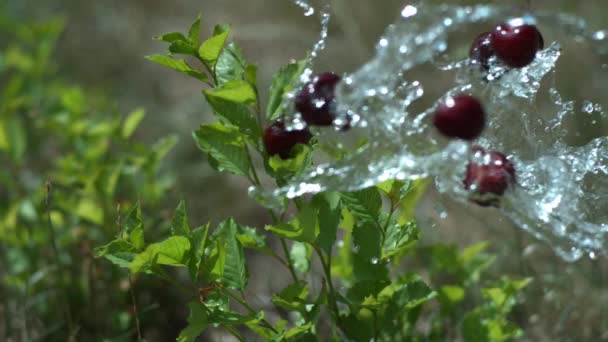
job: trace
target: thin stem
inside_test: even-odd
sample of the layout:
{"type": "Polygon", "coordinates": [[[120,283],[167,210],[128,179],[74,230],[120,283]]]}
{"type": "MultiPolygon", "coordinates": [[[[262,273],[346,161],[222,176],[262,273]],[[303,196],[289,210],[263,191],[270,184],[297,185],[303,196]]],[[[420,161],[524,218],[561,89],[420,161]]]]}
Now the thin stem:
{"type": "Polygon", "coordinates": [[[246,341],[232,326],[228,325],[224,325],[225,328],[236,338],[240,341],[242,342],[246,342],[246,341]]]}
{"type": "Polygon", "coordinates": [[[318,246],[312,245],[318,256],[322,265],[324,271],[327,284],[328,284],[330,300],[332,308],[334,318],[338,326],[340,325],[339,321],[340,321],[339,309],[338,309],[335,290],[332,280],[331,273],[331,255],[328,255],[328,260],[326,261],[321,250],[320,250],[318,246]]]}
{"type": "MultiPolygon", "coordinates": [[[[256,310],[252,307],[243,299],[237,296],[229,290],[223,288],[222,292],[223,292],[236,301],[248,310],[250,314],[257,315],[258,311],[256,310]]],[[[271,330],[275,333],[279,333],[278,332],[269,322],[262,318],[261,322],[265,325],[271,330]]]]}
{"type": "Polygon", "coordinates": [[[139,317],[138,309],[136,300],[135,295],[134,287],[132,279],[131,273],[132,272],[128,271],[128,277],[130,290],[130,294],[133,307],[135,321],[136,325],[137,339],[139,342],[143,341],[140,324],[139,317]]]}
{"type": "MultiPolygon", "coordinates": [[[[58,270],[59,276],[61,280],[63,270],[62,263],[60,262],[59,251],[57,244],[56,233],[52,223],[51,214],[51,203],[52,185],[50,181],[46,181],[46,188],[47,192],[46,195],[46,201],[47,220],[53,254],[55,263],[58,270]]],[[[63,299],[65,306],[61,305],[68,324],[68,328],[70,337],[73,331],[73,325],[72,318],[69,306],[67,300],[69,296],[62,292],[63,299]]],[[[63,288],[63,284],[59,285],[63,288]]]]}

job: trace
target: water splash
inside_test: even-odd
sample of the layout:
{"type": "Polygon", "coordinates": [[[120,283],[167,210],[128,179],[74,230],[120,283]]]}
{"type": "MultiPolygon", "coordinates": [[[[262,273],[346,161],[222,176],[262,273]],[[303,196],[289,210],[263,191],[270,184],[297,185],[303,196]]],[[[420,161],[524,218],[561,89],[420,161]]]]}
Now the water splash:
{"type": "MultiPolygon", "coordinates": [[[[608,75],[604,54],[608,53],[608,36],[605,31],[590,31],[583,19],[564,14],[540,13],[523,16],[524,20],[535,22],[549,38],[556,37],[558,41],[538,53],[534,62],[523,69],[507,70],[497,61],[491,61],[489,73],[482,73],[480,68],[465,58],[468,45],[454,43],[460,35],[467,44],[479,33],[480,23],[488,29],[512,15],[512,8],[495,6],[462,7],[449,5],[431,6],[408,6],[404,8],[398,21],[389,26],[377,45],[375,57],[346,78],[337,88],[337,106],[340,120],[349,120],[356,129],[345,136],[359,132],[368,137],[368,142],[342,160],[317,165],[308,172],[296,177],[287,186],[268,192],[253,187],[250,194],[269,206],[276,205],[283,196],[289,198],[330,190],[351,191],[368,187],[388,179],[411,179],[434,176],[438,190],[464,202],[468,195],[461,182],[471,152],[468,144],[458,141],[447,141],[433,130],[431,118],[439,103],[449,96],[462,92],[472,93],[482,100],[488,114],[488,126],[476,144],[506,153],[516,164],[518,185],[505,194],[500,210],[525,230],[548,243],[566,260],[575,260],[584,255],[606,255],[608,230],[608,121],[604,108],[608,108],[605,92],[608,75]],[[594,63],[571,62],[574,49],[587,51],[594,63]],[[584,79],[585,85],[573,85],[563,81],[564,74],[577,73],[577,80],[584,79]]],[[[325,129],[319,132],[321,142],[334,133],[325,129]]],[[[321,35],[324,46],[326,31],[321,35]]]]}

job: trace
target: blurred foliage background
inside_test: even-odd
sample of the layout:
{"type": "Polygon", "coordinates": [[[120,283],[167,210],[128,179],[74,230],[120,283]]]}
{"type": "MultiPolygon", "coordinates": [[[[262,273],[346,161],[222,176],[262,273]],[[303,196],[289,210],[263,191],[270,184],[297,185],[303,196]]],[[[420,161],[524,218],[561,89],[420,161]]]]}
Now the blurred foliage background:
{"type": "MultiPolygon", "coordinates": [[[[163,45],[151,38],[159,33],[183,30],[199,12],[203,12],[203,27],[208,30],[217,22],[233,24],[233,35],[249,60],[258,64],[260,89],[267,89],[274,71],[291,59],[303,56],[318,36],[319,26],[315,18],[303,17],[301,10],[286,0],[191,0],[173,1],[151,0],[108,0],[92,2],[76,0],[6,0],[0,7],[0,49],[5,50],[16,34],[22,38],[34,33],[15,32],[21,23],[61,19],[42,29],[51,45],[55,33],[58,38],[56,52],[48,55],[52,72],[39,74],[35,67],[24,73],[23,87],[27,88],[33,102],[28,108],[59,113],[52,126],[36,126],[35,117],[20,124],[26,133],[27,145],[19,154],[21,169],[2,171],[15,179],[0,184],[0,203],[5,206],[16,189],[1,189],[9,184],[24,184],[23,192],[35,193],[18,210],[32,213],[31,222],[43,224],[47,197],[44,182],[53,176],[48,172],[62,139],[78,139],[81,148],[72,152],[60,165],[72,171],[76,180],[61,180],[73,188],[53,190],[52,194],[76,206],[89,196],[102,196],[104,191],[120,192],[115,198],[133,201],[135,196],[150,192],[155,203],[146,203],[148,209],[161,219],[182,198],[186,199],[193,223],[216,222],[231,214],[246,225],[260,225],[268,221],[264,211],[246,195],[247,184],[230,176],[220,175],[206,166],[203,154],[197,151],[189,133],[212,115],[201,97],[200,84],[147,62],[142,56],[164,49],[163,45]],[[124,135],[124,117],[140,106],[148,112],[132,137],[124,135]],[[123,171],[109,191],[107,182],[112,170],[96,170],[101,159],[105,165],[120,165],[123,171]],[[101,118],[117,124],[101,129],[95,123],[101,118]],[[174,140],[169,135],[179,137],[176,147],[165,156],[166,149],[174,140]],[[47,85],[44,95],[35,85],[41,83],[47,85]],[[100,137],[112,140],[111,146],[99,141],[100,137]],[[74,128],[74,120],[81,122],[84,128],[74,128]],[[81,117],[93,107],[95,113],[81,117]],[[36,95],[47,100],[36,102],[36,95]],[[91,175],[107,171],[97,178],[91,175]]],[[[490,249],[497,254],[497,261],[490,271],[496,274],[512,274],[535,279],[525,292],[525,304],[516,308],[516,319],[527,333],[525,340],[593,341],[608,340],[608,262],[604,259],[585,259],[575,263],[564,263],[544,244],[533,239],[491,209],[482,209],[455,203],[430,189],[419,204],[418,215],[425,243],[440,241],[464,246],[484,240],[490,241],[490,249]],[[439,219],[442,211],[449,212],[448,219],[439,219]]],[[[89,293],[79,317],[84,317],[82,340],[99,340],[101,335],[86,335],[86,330],[112,332],[110,338],[121,339],[117,332],[129,330],[130,286],[124,274],[91,257],[89,250],[116,233],[108,229],[98,236],[84,234],[89,224],[112,227],[117,215],[116,203],[108,202],[101,211],[79,217],[70,217],[61,207],[52,212],[52,221],[77,220],[77,229],[64,233],[85,236],[77,251],[71,251],[64,262],[80,260],[70,268],[88,267],[87,271],[72,269],[74,278],[60,281],[87,282],[89,293]],[[110,285],[116,285],[124,292],[107,294],[110,285]],[[99,267],[107,277],[99,280],[93,274],[99,267]],[[109,312],[120,312],[114,317],[102,317],[109,312]]],[[[398,16],[404,0],[331,0],[334,14],[327,48],[317,61],[316,70],[352,71],[372,55],[375,42],[386,26],[398,16]]],[[[142,328],[150,340],[169,340],[182,328],[187,312],[179,295],[169,295],[165,285],[140,279],[135,281],[142,310],[142,328]]],[[[4,278],[2,282],[14,281],[24,290],[19,294],[2,287],[0,307],[0,339],[6,336],[18,340],[52,335],[52,328],[38,323],[60,313],[56,305],[37,312],[48,317],[29,317],[29,327],[6,327],[7,317],[25,316],[40,299],[27,295],[36,282],[4,278]],[[8,331],[21,332],[26,328],[32,335],[8,335],[8,331]]],[[[564,11],[582,16],[596,29],[605,28],[608,3],[603,1],[532,0],[532,8],[564,11]]],[[[268,259],[252,256],[250,262],[252,278],[248,293],[263,305],[271,292],[282,288],[287,280],[268,277],[268,259]]],[[[17,238],[36,253],[36,231],[17,238]]],[[[571,72],[568,81],[578,89],[585,86],[579,74],[571,72]]],[[[3,261],[18,263],[28,258],[22,255],[10,255],[3,261]]],[[[0,273],[11,268],[37,266],[0,264],[0,273]]],[[[72,295],[68,286],[65,294],[46,293],[53,298],[72,295]]],[[[587,63],[585,56],[573,55],[574,63],[587,63]]],[[[475,4],[482,1],[448,1],[452,3],[475,4]]],[[[45,51],[32,51],[32,55],[44,58],[45,51]]],[[[523,6],[523,1],[513,1],[513,7],[523,6]]],[[[11,78],[3,76],[0,82],[9,82],[11,78]]],[[[27,42],[20,49],[27,51],[27,42]]],[[[0,234],[15,234],[6,230],[0,234]]]]}

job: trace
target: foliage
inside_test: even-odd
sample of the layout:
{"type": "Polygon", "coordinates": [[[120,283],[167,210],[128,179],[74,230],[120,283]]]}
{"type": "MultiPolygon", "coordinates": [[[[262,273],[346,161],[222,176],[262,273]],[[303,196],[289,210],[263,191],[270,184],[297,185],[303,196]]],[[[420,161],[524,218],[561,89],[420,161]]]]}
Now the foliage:
{"type": "MultiPolygon", "coordinates": [[[[371,341],[430,340],[501,341],[520,336],[522,332],[508,320],[518,294],[530,280],[503,279],[495,285],[481,288],[481,274],[493,263],[493,257],[484,253],[487,244],[475,245],[461,251],[452,246],[439,245],[419,247],[420,232],[413,216],[413,209],[427,181],[390,181],[356,192],[326,192],[307,198],[283,199],[284,203],[292,202],[294,211],[268,210],[273,221],[263,229],[243,226],[229,217],[211,231],[209,224],[191,230],[184,203],[180,203],[173,216],[169,236],[159,242],[145,244],[140,205],[133,206],[117,238],[96,250],[98,255],[135,274],[149,274],[168,280],[168,268],[187,269],[191,283],[183,289],[198,289],[200,298],[189,303],[190,313],[187,325],[178,337],[178,341],[193,341],[209,327],[223,327],[241,341],[252,334],[271,341],[309,341],[329,332],[333,340],[371,341]],[[243,295],[248,283],[249,273],[245,256],[247,249],[268,254],[280,261],[292,278],[291,284],[273,296],[272,302],[283,319],[272,322],[266,319],[265,312],[254,308],[243,295]],[[425,260],[422,273],[404,273],[402,265],[405,260],[425,260]],[[281,243],[283,253],[276,252],[266,240],[267,234],[281,243]],[[466,307],[467,300],[481,295],[484,300],[479,307],[466,307]],[[313,271],[314,258],[321,265],[322,277],[313,271]]],[[[247,178],[254,186],[262,185],[254,160],[263,161],[267,176],[279,184],[312,166],[315,146],[297,146],[286,161],[269,155],[264,151],[261,136],[265,123],[281,116],[284,94],[294,87],[294,82],[303,71],[306,60],[291,63],[280,69],[274,77],[266,110],[262,110],[257,81],[257,68],[245,60],[237,43],[229,42],[230,26],[217,25],[211,37],[201,42],[199,34],[201,20],[199,16],[185,35],[174,31],[156,38],[169,44],[168,54],[147,56],[149,60],[197,79],[205,85],[204,96],[216,115],[218,122],[203,125],[192,134],[195,142],[215,170],[247,178]]]]}
{"type": "MultiPolygon", "coordinates": [[[[128,296],[127,273],[94,260],[93,247],[113,238],[118,232],[117,219],[136,197],[144,198],[149,209],[155,208],[171,183],[171,178],[159,172],[160,163],[176,142],[176,137],[166,137],[149,146],[134,142],[133,135],[145,114],[141,108],[124,115],[118,113],[106,98],[65,82],[54,73],[53,48],[62,31],[63,20],[56,20],[40,23],[23,23],[1,18],[0,35],[10,43],[0,50],[0,199],[0,307],[16,309],[16,315],[0,315],[0,326],[8,328],[0,339],[61,340],[76,334],[84,341],[122,335],[130,328],[134,317],[128,313],[131,302],[128,296]]],[[[135,249],[143,246],[141,227],[132,225],[142,217],[138,212],[128,216],[124,223],[130,235],[130,246],[135,249]]],[[[152,222],[157,215],[145,214],[152,222]]],[[[119,246],[109,246],[114,251],[119,246]]]]}

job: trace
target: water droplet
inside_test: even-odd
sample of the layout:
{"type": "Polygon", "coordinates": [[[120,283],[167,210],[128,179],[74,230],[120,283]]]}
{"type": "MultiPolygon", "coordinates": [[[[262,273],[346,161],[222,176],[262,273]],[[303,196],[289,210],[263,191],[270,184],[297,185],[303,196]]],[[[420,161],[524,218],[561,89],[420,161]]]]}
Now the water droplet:
{"type": "Polygon", "coordinates": [[[379,258],[375,257],[373,257],[370,261],[372,262],[370,263],[374,265],[378,264],[379,260],[379,258]]]}

